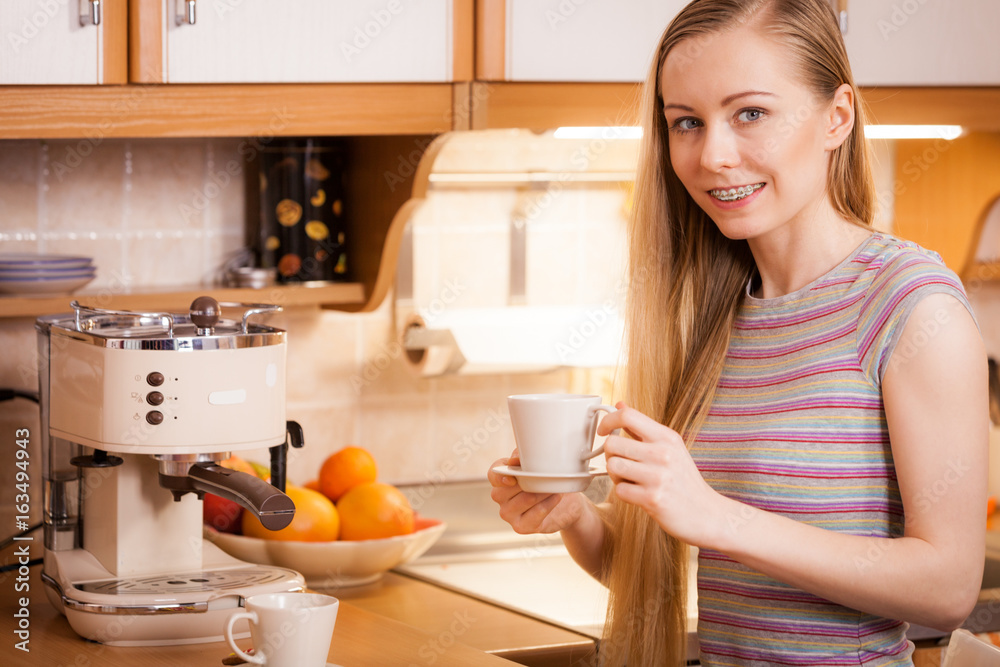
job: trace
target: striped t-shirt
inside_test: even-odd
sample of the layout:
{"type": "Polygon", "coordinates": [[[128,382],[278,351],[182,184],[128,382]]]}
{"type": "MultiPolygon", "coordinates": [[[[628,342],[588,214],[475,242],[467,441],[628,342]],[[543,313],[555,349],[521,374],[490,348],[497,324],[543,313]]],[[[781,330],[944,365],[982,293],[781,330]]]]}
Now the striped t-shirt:
{"type": "MultiPolygon", "coordinates": [[[[834,269],[796,292],[778,298],[757,299],[747,295],[734,323],[730,345],[712,408],[691,452],[706,481],[720,493],[749,505],[825,529],[863,536],[897,537],[903,534],[903,513],[881,394],[881,381],[906,320],[921,297],[940,291],[952,294],[969,307],[961,283],[934,252],[877,232],[834,269]]],[[[912,644],[904,638],[908,624],[852,610],[795,588],[753,570],[714,550],[701,550],[698,565],[698,636],[703,665],[911,665],[912,644]]],[[[914,354],[905,342],[896,354],[914,354]]]]}

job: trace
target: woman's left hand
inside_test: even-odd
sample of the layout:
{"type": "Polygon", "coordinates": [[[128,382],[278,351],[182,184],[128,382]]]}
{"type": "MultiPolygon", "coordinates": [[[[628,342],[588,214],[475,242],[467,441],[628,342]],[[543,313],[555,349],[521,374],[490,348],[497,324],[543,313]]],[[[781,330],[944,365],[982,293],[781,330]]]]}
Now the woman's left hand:
{"type": "Polygon", "coordinates": [[[598,435],[605,435],[617,428],[622,429],[632,437],[609,435],[604,444],[608,473],[615,486],[615,493],[620,500],[642,507],[667,533],[696,546],[706,546],[720,526],[717,521],[722,519],[725,499],[707,484],[695,465],[682,438],[678,433],[619,401],[618,410],[605,416],[598,428],[598,435]]]}

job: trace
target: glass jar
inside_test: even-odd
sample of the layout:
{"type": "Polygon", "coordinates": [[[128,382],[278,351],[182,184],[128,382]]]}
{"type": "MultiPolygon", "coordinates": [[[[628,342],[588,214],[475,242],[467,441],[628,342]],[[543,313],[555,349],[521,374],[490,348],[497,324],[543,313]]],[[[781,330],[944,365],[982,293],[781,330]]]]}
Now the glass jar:
{"type": "Polygon", "coordinates": [[[344,149],[332,140],[302,139],[278,139],[261,149],[259,160],[259,224],[253,242],[258,268],[276,268],[278,283],[296,283],[314,281],[344,281],[349,280],[345,241],[345,217],[344,204],[345,182],[344,149]]]}

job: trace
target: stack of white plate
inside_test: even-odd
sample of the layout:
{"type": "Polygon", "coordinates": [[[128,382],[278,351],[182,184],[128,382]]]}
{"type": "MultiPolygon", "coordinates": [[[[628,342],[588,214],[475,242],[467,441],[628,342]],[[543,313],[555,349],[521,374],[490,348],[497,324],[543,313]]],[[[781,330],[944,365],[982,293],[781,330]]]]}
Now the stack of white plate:
{"type": "Polygon", "coordinates": [[[91,258],[87,257],[60,255],[49,255],[30,253],[0,253],[0,294],[67,294],[82,287],[94,279],[96,271],[91,258]]]}

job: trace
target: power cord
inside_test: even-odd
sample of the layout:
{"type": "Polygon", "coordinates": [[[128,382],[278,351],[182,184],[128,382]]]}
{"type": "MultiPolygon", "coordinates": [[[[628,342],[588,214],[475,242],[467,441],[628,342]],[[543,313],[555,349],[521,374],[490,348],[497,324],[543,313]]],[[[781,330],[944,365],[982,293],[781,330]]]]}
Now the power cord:
{"type": "Polygon", "coordinates": [[[39,404],[39,397],[38,393],[25,390],[8,388],[0,388],[0,402],[11,400],[14,398],[23,398],[39,404]]]}
{"type": "Polygon", "coordinates": [[[0,551],[1,551],[20,539],[26,536],[30,533],[42,527],[43,523],[40,522],[19,533],[0,542],[0,551]]]}
{"type": "MultiPolygon", "coordinates": [[[[39,403],[39,397],[38,393],[25,390],[9,388],[0,388],[0,402],[21,398],[39,403]]],[[[42,527],[43,524],[40,522],[19,533],[0,542],[0,550],[5,549],[19,539],[42,527]]],[[[11,571],[17,569],[20,565],[16,564],[0,567],[0,573],[11,571]]],[[[30,566],[42,563],[42,558],[30,560],[28,564],[30,566]]]]}
{"type": "MultiPolygon", "coordinates": [[[[0,551],[7,548],[20,538],[27,536],[30,533],[42,527],[43,523],[40,522],[17,534],[4,540],[0,545],[0,551]]],[[[0,566],[0,573],[4,573],[15,570],[23,565],[19,563],[15,563],[10,565],[0,566]]],[[[25,564],[29,567],[43,563],[43,558],[37,558],[29,561],[25,564]]]]}

